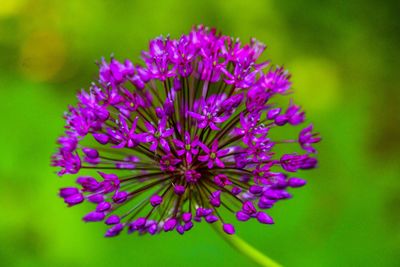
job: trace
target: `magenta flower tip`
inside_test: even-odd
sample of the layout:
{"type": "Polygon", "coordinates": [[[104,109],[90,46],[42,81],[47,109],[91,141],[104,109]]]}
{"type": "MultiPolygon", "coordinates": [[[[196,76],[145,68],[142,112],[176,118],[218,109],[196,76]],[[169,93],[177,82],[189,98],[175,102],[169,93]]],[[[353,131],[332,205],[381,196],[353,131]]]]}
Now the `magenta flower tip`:
{"type": "Polygon", "coordinates": [[[235,229],[233,225],[231,224],[223,224],[223,231],[228,234],[231,235],[235,234],[235,229]]]}

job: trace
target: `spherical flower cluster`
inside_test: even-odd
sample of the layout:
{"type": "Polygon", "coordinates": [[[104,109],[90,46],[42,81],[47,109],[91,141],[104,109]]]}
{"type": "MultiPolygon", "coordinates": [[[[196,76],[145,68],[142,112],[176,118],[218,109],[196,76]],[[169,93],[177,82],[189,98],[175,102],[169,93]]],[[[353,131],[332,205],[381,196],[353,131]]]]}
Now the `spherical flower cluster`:
{"type": "Polygon", "coordinates": [[[197,26],[190,33],[177,39],[159,37],[149,42],[149,50],[142,53],[143,65],[134,65],[129,59],[119,63],[114,57],[108,62],[103,59],[99,65],[99,79],[86,91],[82,90],[78,95],[78,104],[69,108],[65,115],[66,125],[65,134],[58,139],[59,148],[52,158],[52,165],[59,167],[59,175],[80,173],[75,181],[79,186],[62,188],[59,193],[69,207],[85,202],[92,203],[94,209],[82,218],[87,222],[103,221],[109,227],[104,236],[115,236],[125,229],[128,233],[153,234],[175,230],[181,235],[190,230],[197,222],[220,223],[227,234],[235,234],[235,229],[231,218],[226,222],[227,212],[233,213],[238,221],[256,220],[263,224],[274,224],[273,219],[264,211],[271,208],[280,200],[292,198],[287,189],[303,186],[306,182],[302,179],[291,176],[295,172],[314,168],[318,161],[311,155],[317,152],[312,144],[320,141],[320,137],[312,132],[312,125],[301,130],[298,137],[287,140],[283,139],[273,140],[270,134],[277,128],[300,125],[305,119],[305,112],[290,100],[287,108],[282,108],[272,101],[276,95],[288,95],[291,87],[290,76],[282,67],[271,66],[270,62],[256,62],[266,47],[253,39],[243,46],[239,40],[217,33],[215,29],[197,26]],[[293,153],[277,153],[277,146],[292,146],[293,153]]]}

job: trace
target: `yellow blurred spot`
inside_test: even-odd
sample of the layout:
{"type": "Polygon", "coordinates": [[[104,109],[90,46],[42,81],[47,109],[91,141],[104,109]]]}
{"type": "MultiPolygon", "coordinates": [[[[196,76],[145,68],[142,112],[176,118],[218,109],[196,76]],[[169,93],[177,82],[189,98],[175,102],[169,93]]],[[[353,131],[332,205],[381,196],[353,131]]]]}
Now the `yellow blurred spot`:
{"type": "Polygon", "coordinates": [[[293,89],[295,93],[296,103],[302,104],[308,110],[315,110],[319,111],[331,109],[332,107],[336,105],[340,97],[340,90],[339,88],[340,84],[337,71],[337,68],[335,64],[326,59],[316,58],[302,58],[290,63],[291,68],[290,71],[293,75],[292,81],[293,83],[293,89]]]}
{"type": "Polygon", "coordinates": [[[66,50],[64,40],[55,32],[48,31],[44,32],[34,32],[27,37],[22,44],[20,56],[20,68],[22,73],[30,79],[36,81],[47,81],[54,77],[62,68],[65,62],[66,50]]]}
{"type": "Polygon", "coordinates": [[[0,18],[12,16],[18,13],[20,9],[23,5],[25,1],[23,0],[1,0],[0,7],[0,18]]]}

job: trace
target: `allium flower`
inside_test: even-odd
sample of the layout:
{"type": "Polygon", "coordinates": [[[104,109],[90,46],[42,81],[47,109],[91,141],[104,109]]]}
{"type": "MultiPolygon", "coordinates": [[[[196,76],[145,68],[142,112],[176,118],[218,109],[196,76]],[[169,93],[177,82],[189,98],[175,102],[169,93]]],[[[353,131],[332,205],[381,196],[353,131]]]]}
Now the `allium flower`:
{"type": "Polygon", "coordinates": [[[103,59],[100,64],[99,78],[89,89],[78,94],[78,105],[70,107],[65,115],[66,125],[65,134],[58,139],[59,148],[52,160],[52,165],[60,168],[59,175],[71,174],[77,175],[76,182],[78,186],[62,188],[59,193],[69,207],[85,202],[93,203],[93,210],[82,217],[85,222],[102,221],[110,227],[105,233],[106,237],[116,236],[122,231],[153,234],[175,230],[181,235],[193,228],[196,222],[221,223],[221,228],[228,234],[235,234],[234,224],[225,213],[232,212],[239,221],[256,220],[263,224],[274,224],[273,220],[265,211],[281,200],[291,198],[286,189],[304,186],[305,180],[295,177],[291,177],[291,173],[316,167],[317,160],[310,155],[317,152],[312,145],[321,139],[312,132],[312,126],[306,127],[292,140],[273,139],[270,134],[277,128],[298,125],[305,120],[305,112],[290,100],[287,108],[282,108],[272,101],[276,95],[288,95],[291,86],[290,75],[281,67],[272,67],[269,62],[257,62],[265,46],[253,39],[247,44],[242,45],[239,40],[218,33],[214,30],[200,26],[192,29],[190,33],[177,39],[159,37],[149,42],[149,50],[142,53],[143,65],[135,65],[127,59],[122,63],[113,58],[108,62],[103,59]],[[281,154],[275,152],[277,146],[292,146],[293,153],[281,154]]]}

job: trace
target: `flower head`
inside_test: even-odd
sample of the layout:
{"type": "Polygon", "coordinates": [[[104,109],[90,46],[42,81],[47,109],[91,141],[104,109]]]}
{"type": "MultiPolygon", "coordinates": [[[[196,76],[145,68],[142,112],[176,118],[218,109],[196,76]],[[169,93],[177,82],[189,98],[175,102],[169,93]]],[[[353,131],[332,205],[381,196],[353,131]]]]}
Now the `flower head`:
{"type": "Polygon", "coordinates": [[[118,235],[125,230],[129,233],[150,234],[173,231],[183,234],[193,228],[197,222],[220,223],[227,234],[235,234],[234,224],[225,220],[224,212],[234,212],[238,221],[255,220],[263,224],[273,224],[274,220],[264,211],[274,206],[277,201],[292,197],[286,189],[304,186],[305,180],[289,175],[295,172],[314,168],[318,160],[309,154],[317,153],[313,145],[320,141],[320,137],[312,133],[312,126],[303,129],[296,140],[275,140],[269,134],[278,128],[297,125],[305,121],[305,112],[291,101],[286,109],[278,106],[273,101],[275,95],[287,95],[291,90],[290,74],[281,67],[273,67],[270,62],[258,62],[258,58],[265,49],[264,45],[252,39],[250,43],[243,45],[237,40],[217,33],[215,29],[197,26],[188,34],[176,39],[159,37],[150,41],[149,50],[142,53],[143,64],[134,64],[127,59],[122,63],[112,57],[108,63],[104,58],[99,65],[99,79],[92,84],[89,91],[81,91],[78,95],[78,105],[70,107],[65,115],[66,125],[65,134],[58,139],[59,148],[52,158],[52,165],[59,168],[59,175],[76,175],[77,187],[65,187],[60,190],[59,195],[69,207],[85,202],[90,203],[94,208],[82,218],[86,222],[103,222],[109,227],[104,236],[109,237],[118,235]],[[307,154],[297,154],[297,148],[293,147],[293,153],[281,154],[276,152],[275,146],[294,146],[296,142],[307,154]]]}

